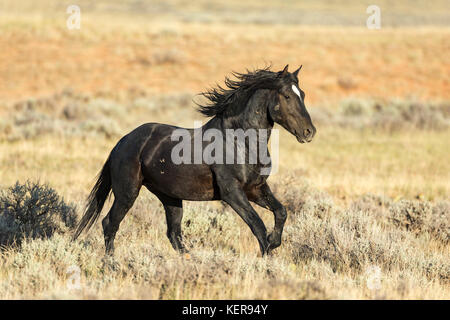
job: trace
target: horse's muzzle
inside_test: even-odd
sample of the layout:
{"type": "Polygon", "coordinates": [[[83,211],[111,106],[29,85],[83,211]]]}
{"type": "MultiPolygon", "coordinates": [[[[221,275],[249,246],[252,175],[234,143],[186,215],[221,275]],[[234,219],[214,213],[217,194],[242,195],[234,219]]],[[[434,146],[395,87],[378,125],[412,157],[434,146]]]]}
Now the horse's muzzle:
{"type": "Polygon", "coordinates": [[[298,141],[298,142],[302,143],[309,142],[307,143],[311,142],[316,132],[316,128],[313,126],[304,129],[302,133],[298,134],[296,130],[295,133],[295,135],[298,141]]]}

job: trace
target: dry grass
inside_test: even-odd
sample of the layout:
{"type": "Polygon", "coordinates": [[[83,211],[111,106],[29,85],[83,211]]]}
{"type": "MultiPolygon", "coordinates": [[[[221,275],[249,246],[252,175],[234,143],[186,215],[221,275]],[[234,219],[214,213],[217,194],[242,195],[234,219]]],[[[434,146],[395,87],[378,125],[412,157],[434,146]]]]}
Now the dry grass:
{"type": "MultiPolygon", "coordinates": [[[[191,251],[190,258],[176,255],[166,238],[164,212],[156,198],[144,190],[122,225],[116,239],[116,260],[104,259],[103,241],[99,224],[81,241],[70,242],[68,233],[59,230],[51,237],[27,238],[19,245],[4,247],[0,252],[0,298],[83,298],[222,299],[231,298],[294,299],[446,299],[450,298],[449,227],[450,165],[448,159],[449,141],[450,62],[448,58],[449,37],[447,1],[402,3],[392,6],[388,0],[378,2],[384,11],[383,29],[375,32],[364,29],[366,7],[355,1],[351,5],[334,2],[332,10],[320,1],[298,3],[275,0],[262,4],[258,1],[218,3],[192,2],[181,9],[179,0],[153,2],[79,1],[83,11],[82,30],[69,32],[65,27],[65,7],[55,0],[17,2],[7,0],[0,5],[0,47],[0,85],[0,190],[27,180],[48,182],[67,203],[76,205],[78,217],[95,176],[119,137],[143,122],[161,122],[191,127],[200,117],[194,112],[192,97],[232,71],[263,66],[272,61],[275,69],[303,64],[301,85],[307,95],[306,102],[319,132],[311,144],[301,145],[285,131],[280,134],[280,170],[268,180],[279,200],[286,205],[289,215],[281,247],[271,257],[258,258],[258,245],[248,228],[231,209],[218,203],[185,203],[184,234],[191,251]],[[73,265],[81,271],[81,289],[69,289],[73,265]]],[[[270,230],[273,225],[272,213],[258,209],[270,230]]]]}
{"type": "MultiPolygon", "coordinates": [[[[425,222],[418,223],[414,230],[395,223],[400,212],[414,206],[413,202],[394,204],[395,209],[386,208],[376,197],[365,197],[344,210],[335,205],[330,196],[304,185],[291,188],[292,178],[286,177],[276,185],[277,192],[290,210],[283,246],[272,256],[264,258],[257,257],[257,243],[247,228],[230,209],[199,203],[188,203],[185,207],[184,234],[191,251],[189,258],[176,254],[165,237],[165,227],[163,210],[154,197],[144,191],[120,229],[117,239],[116,259],[103,259],[102,234],[98,227],[84,239],[74,243],[66,235],[57,235],[49,239],[27,241],[17,248],[7,248],[1,253],[2,298],[128,298],[175,299],[258,298],[266,299],[403,298],[447,298],[450,273],[448,238],[450,226],[448,220],[442,220],[441,229],[436,233],[430,224],[434,215],[446,215],[450,203],[435,204],[425,203],[431,210],[416,210],[416,214],[423,216],[425,222]],[[81,269],[81,288],[68,289],[72,265],[81,269]],[[379,287],[373,288],[370,281],[378,281],[379,287]],[[373,278],[377,267],[380,271],[379,278],[373,278]]],[[[271,214],[264,211],[262,215],[265,220],[271,220],[271,214]]]]}

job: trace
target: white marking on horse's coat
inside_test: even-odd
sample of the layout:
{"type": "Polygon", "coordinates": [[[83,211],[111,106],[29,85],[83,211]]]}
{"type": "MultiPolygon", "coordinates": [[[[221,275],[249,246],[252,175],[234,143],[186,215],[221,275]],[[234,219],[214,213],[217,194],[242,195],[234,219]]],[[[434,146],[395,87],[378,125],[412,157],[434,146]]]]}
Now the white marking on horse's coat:
{"type": "Polygon", "coordinates": [[[292,90],[295,91],[293,92],[299,96],[301,102],[303,102],[302,99],[299,89],[293,84],[292,86],[292,90]]]}
{"type": "Polygon", "coordinates": [[[300,97],[300,93],[298,89],[295,85],[292,85],[292,89],[294,92],[295,93],[300,97]]]}

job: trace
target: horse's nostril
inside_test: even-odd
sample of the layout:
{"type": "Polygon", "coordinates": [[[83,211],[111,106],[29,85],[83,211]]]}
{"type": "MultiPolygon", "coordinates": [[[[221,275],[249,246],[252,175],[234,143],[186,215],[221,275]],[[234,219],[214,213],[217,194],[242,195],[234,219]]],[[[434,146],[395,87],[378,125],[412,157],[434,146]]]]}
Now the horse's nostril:
{"type": "Polygon", "coordinates": [[[312,131],[309,129],[304,129],[303,133],[304,137],[309,137],[311,135],[312,131]]]}

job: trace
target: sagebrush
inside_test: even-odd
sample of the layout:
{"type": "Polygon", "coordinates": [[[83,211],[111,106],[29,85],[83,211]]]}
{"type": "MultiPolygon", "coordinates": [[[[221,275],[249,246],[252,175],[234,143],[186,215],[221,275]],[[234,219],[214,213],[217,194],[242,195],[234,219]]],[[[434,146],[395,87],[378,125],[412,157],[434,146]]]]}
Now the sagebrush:
{"type": "Polygon", "coordinates": [[[15,242],[20,243],[23,239],[28,238],[34,239],[38,238],[51,237],[55,232],[64,233],[75,227],[77,216],[74,204],[68,204],[60,197],[56,191],[47,185],[28,181],[22,184],[18,182],[13,186],[2,192],[0,196],[0,245],[6,245],[15,242]]]}

